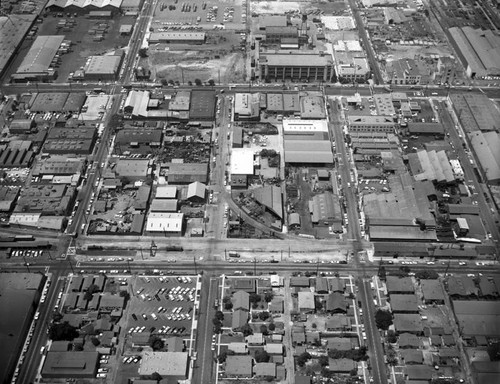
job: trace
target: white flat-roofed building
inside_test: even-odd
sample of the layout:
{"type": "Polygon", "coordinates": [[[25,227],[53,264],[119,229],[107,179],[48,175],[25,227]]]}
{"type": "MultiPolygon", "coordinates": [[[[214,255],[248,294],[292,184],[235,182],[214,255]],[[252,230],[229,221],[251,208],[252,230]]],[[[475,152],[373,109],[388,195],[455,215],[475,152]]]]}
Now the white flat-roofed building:
{"type": "Polygon", "coordinates": [[[284,119],[282,123],[283,123],[283,134],[294,134],[324,132],[328,132],[328,125],[326,120],[306,120],[288,119],[284,119]]]}
{"type": "Polygon", "coordinates": [[[333,30],[351,30],[356,28],[356,24],[354,18],[350,16],[322,16],[321,19],[322,23],[324,24],[326,29],[333,30]]]}
{"type": "Polygon", "coordinates": [[[176,379],[176,381],[187,379],[188,371],[189,356],[187,352],[143,352],[139,371],[139,375],[144,376],[150,376],[156,372],[164,378],[167,379],[176,379]]]}
{"type": "Polygon", "coordinates": [[[161,233],[167,235],[175,236],[179,236],[182,234],[183,226],[183,213],[159,212],[154,212],[149,214],[146,225],[146,231],[153,233],[161,233]]]}
{"type": "Polygon", "coordinates": [[[254,175],[254,154],[253,150],[246,148],[234,148],[231,153],[231,174],[236,175],[254,175]]]}
{"type": "Polygon", "coordinates": [[[156,33],[151,33],[148,40],[150,44],[160,43],[173,44],[171,43],[186,44],[202,44],[205,42],[206,36],[205,32],[154,32],[156,33]]]}
{"type": "Polygon", "coordinates": [[[234,99],[234,110],[235,120],[258,120],[260,117],[260,93],[236,93],[234,99]]]}
{"type": "Polygon", "coordinates": [[[175,186],[166,185],[162,185],[157,187],[156,193],[155,197],[158,199],[175,199],[177,196],[177,187],[175,186]]]}

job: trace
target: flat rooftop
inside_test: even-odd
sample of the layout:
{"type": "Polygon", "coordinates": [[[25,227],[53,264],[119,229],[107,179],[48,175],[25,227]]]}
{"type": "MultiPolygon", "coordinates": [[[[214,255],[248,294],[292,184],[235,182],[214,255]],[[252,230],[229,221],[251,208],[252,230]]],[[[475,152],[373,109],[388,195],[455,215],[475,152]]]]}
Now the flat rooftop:
{"type": "Polygon", "coordinates": [[[64,34],[60,36],[56,35],[49,35],[47,36],[38,36],[19,67],[18,66],[17,74],[32,74],[43,73],[47,71],[61,44],[65,38],[64,34]]]}

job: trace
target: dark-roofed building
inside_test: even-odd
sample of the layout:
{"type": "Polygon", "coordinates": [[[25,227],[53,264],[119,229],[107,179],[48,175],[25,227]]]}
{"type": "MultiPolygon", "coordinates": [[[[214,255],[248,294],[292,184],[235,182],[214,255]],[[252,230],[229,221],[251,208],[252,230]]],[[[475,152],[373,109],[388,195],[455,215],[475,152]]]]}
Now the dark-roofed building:
{"type": "Polygon", "coordinates": [[[419,314],[394,314],[394,326],[397,333],[412,333],[418,335],[423,334],[423,325],[419,314]]]}
{"type": "Polygon", "coordinates": [[[323,294],[325,294],[329,292],[329,286],[328,279],[323,277],[317,277],[315,281],[316,285],[315,289],[316,293],[323,294]]]}
{"type": "Polygon", "coordinates": [[[290,287],[309,287],[310,285],[310,279],[307,277],[291,277],[290,280],[290,287]]]}
{"type": "Polygon", "coordinates": [[[313,196],[309,203],[309,209],[311,216],[312,223],[316,225],[323,226],[330,226],[335,223],[342,223],[342,217],[340,205],[338,197],[329,191],[313,196]]]}
{"type": "Polygon", "coordinates": [[[399,335],[398,342],[400,348],[418,348],[422,345],[421,344],[419,337],[414,334],[410,333],[402,333],[399,335]]]}
{"type": "Polygon", "coordinates": [[[240,309],[236,309],[232,314],[232,322],[231,327],[232,329],[237,331],[238,330],[246,324],[247,324],[248,320],[248,311],[246,310],[240,309]]]}
{"type": "Polygon", "coordinates": [[[266,362],[268,363],[256,363],[254,367],[254,371],[255,377],[259,378],[276,377],[276,364],[271,362],[266,362]]]}
{"type": "Polygon", "coordinates": [[[312,384],[312,378],[309,376],[304,376],[296,374],[295,377],[295,384],[312,384]]]}
{"type": "Polygon", "coordinates": [[[169,163],[167,166],[168,170],[167,177],[169,184],[189,184],[198,181],[198,182],[206,184],[208,177],[208,163],[169,163]]]}
{"type": "Polygon", "coordinates": [[[115,145],[116,149],[120,152],[130,149],[135,148],[142,146],[159,147],[162,142],[162,130],[152,129],[146,129],[142,128],[140,129],[124,129],[119,131],[116,136],[115,145]]]}
{"type": "MultiPolygon", "coordinates": [[[[269,52],[262,56],[261,68],[263,80],[268,78],[277,80],[294,79],[307,79],[317,81],[332,81],[334,74],[334,63],[331,55],[320,54],[316,53],[302,53],[278,51],[273,53],[269,52]]],[[[297,30],[295,26],[295,32],[292,30],[287,30],[288,35],[283,34],[284,30],[273,29],[268,31],[266,27],[266,40],[269,38],[274,39],[276,43],[280,43],[282,38],[292,38],[296,37],[297,30]]]]}
{"type": "Polygon", "coordinates": [[[329,317],[326,322],[325,326],[327,331],[332,331],[349,330],[351,327],[351,320],[348,316],[340,314],[334,314],[329,317]]]}
{"type": "Polygon", "coordinates": [[[233,309],[236,310],[240,309],[242,310],[249,311],[250,307],[249,297],[249,293],[244,291],[237,291],[232,295],[233,309]]]}
{"type": "Polygon", "coordinates": [[[405,377],[410,380],[419,380],[424,382],[428,382],[432,379],[433,371],[431,367],[427,365],[410,365],[405,368],[405,377]]]}
{"type": "Polygon", "coordinates": [[[449,276],[446,282],[449,295],[454,299],[465,298],[465,297],[476,296],[478,295],[477,289],[473,280],[473,279],[467,276],[449,276]]]}
{"type": "Polygon", "coordinates": [[[347,313],[348,303],[344,295],[340,293],[336,292],[329,294],[326,299],[326,304],[325,308],[327,312],[332,313],[347,313]]]}
{"type": "Polygon", "coordinates": [[[347,351],[353,349],[354,349],[353,340],[358,340],[354,338],[340,337],[331,337],[333,338],[328,338],[328,349],[333,349],[341,351],[347,351]]]}
{"type": "Polygon", "coordinates": [[[333,277],[335,278],[329,279],[330,289],[330,291],[335,292],[344,292],[345,290],[345,281],[342,279],[338,277],[333,277]]]}
{"type": "Polygon", "coordinates": [[[422,364],[423,362],[423,353],[421,350],[411,349],[406,349],[400,351],[401,356],[405,364],[422,364]]]}
{"type": "Polygon", "coordinates": [[[393,313],[418,313],[419,309],[418,310],[418,305],[417,296],[410,294],[391,294],[390,297],[390,301],[391,309],[393,313]]]}
{"type": "Polygon", "coordinates": [[[439,123],[434,123],[408,122],[408,130],[410,134],[440,136],[444,136],[444,128],[443,124],[439,123]]]}
{"type": "Polygon", "coordinates": [[[475,382],[483,384],[498,384],[500,377],[500,362],[498,361],[489,362],[483,361],[474,361],[471,365],[473,374],[475,377],[475,382]]]}
{"type": "Polygon", "coordinates": [[[386,283],[387,289],[389,294],[409,294],[414,293],[414,287],[411,278],[407,277],[402,277],[402,278],[395,276],[386,276],[386,283]]]}
{"type": "Polygon", "coordinates": [[[343,359],[333,359],[329,359],[328,369],[333,372],[340,373],[349,373],[354,370],[357,369],[357,364],[354,360],[342,358],[343,359]]]}
{"type": "Polygon", "coordinates": [[[256,280],[253,278],[236,278],[232,280],[232,282],[231,286],[234,291],[242,290],[243,291],[251,293],[256,291],[256,280]]]}
{"type": "Polygon", "coordinates": [[[214,90],[198,90],[194,89],[191,93],[190,109],[189,113],[190,119],[195,121],[199,120],[206,121],[214,120],[215,116],[216,95],[214,90]]]}
{"type": "Polygon", "coordinates": [[[454,300],[452,302],[455,315],[458,320],[460,328],[464,337],[482,336],[491,337],[500,337],[500,305],[492,305],[492,301],[454,300]]]}
{"type": "Polygon", "coordinates": [[[90,379],[94,378],[97,372],[97,365],[99,357],[98,352],[52,352],[48,351],[41,374],[44,379],[82,378],[86,378],[90,379]]]}
{"type": "Polygon", "coordinates": [[[115,295],[108,293],[104,293],[101,297],[99,309],[100,312],[110,312],[117,309],[123,309],[125,298],[119,295],[115,295]]]}
{"type": "Polygon", "coordinates": [[[425,303],[435,303],[440,304],[444,303],[445,298],[443,289],[440,282],[437,280],[426,280],[422,279],[420,281],[423,297],[425,303]]]}
{"type": "Polygon", "coordinates": [[[226,375],[229,377],[238,377],[251,378],[253,375],[253,358],[250,356],[230,356],[232,355],[226,357],[226,375]]]}

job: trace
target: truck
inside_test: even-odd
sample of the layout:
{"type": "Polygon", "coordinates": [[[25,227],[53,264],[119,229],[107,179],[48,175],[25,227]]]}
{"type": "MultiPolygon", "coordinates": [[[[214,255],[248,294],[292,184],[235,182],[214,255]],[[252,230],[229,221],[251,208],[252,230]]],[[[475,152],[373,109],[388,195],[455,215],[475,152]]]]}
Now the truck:
{"type": "Polygon", "coordinates": [[[240,256],[240,254],[236,252],[232,251],[229,251],[228,253],[229,257],[239,258],[240,256]]]}

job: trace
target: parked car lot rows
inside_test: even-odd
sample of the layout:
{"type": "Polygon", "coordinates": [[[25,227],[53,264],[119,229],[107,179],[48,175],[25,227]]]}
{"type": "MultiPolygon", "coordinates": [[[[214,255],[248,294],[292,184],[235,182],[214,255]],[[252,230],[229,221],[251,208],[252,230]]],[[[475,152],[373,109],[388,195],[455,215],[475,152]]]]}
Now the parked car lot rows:
{"type": "Polygon", "coordinates": [[[138,277],[133,287],[131,306],[129,311],[128,326],[128,333],[130,334],[150,331],[150,332],[162,335],[185,335],[190,333],[192,321],[194,316],[194,303],[196,295],[196,278],[192,277],[170,276],[138,277]]]}

